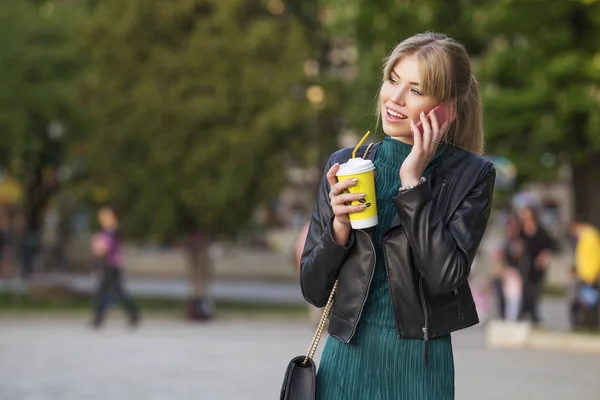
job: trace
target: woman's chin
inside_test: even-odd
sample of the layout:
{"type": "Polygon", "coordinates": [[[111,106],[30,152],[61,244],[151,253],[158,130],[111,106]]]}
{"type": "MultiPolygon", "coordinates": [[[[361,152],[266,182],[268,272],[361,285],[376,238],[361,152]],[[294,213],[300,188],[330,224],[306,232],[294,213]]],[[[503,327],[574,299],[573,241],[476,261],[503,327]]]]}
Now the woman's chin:
{"type": "Polygon", "coordinates": [[[413,140],[411,132],[409,130],[408,132],[404,131],[397,130],[391,129],[384,129],[384,133],[392,138],[403,142],[412,144],[413,140]]]}

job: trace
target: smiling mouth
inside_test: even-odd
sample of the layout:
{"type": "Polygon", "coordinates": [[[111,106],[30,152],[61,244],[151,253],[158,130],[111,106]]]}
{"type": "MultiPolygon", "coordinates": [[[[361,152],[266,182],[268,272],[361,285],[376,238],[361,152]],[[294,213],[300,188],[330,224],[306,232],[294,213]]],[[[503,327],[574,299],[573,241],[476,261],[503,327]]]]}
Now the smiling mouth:
{"type": "Polygon", "coordinates": [[[387,114],[395,118],[402,119],[407,119],[408,117],[402,114],[392,110],[388,108],[386,108],[386,110],[387,114]]]}

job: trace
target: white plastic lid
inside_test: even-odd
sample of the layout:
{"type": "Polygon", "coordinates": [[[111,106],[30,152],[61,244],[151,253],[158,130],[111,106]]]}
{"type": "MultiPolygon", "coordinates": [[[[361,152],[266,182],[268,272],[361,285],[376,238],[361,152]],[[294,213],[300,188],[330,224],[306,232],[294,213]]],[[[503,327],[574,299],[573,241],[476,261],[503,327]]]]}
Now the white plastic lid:
{"type": "Polygon", "coordinates": [[[357,174],[370,171],[375,169],[374,163],[370,160],[366,160],[360,157],[350,159],[345,163],[340,165],[340,169],[336,175],[339,176],[343,176],[357,174]]]}

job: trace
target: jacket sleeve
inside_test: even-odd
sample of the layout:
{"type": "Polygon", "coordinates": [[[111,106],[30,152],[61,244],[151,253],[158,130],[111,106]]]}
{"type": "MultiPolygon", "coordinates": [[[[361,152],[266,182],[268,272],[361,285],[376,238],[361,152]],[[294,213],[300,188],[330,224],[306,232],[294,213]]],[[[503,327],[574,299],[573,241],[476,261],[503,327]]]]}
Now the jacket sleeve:
{"type": "Polygon", "coordinates": [[[434,205],[431,191],[429,185],[423,184],[399,194],[393,200],[412,249],[416,266],[431,294],[446,294],[463,284],[469,276],[472,263],[486,228],[490,213],[496,172],[490,163],[479,176],[477,183],[454,213],[446,225],[443,221],[441,215],[434,205]]]}
{"type": "Polygon", "coordinates": [[[304,298],[310,303],[318,307],[325,306],[337,277],[341,266],[345,260],[354,241],[354,235],[352,231],[348,243],[345,247],[337,244],[333,238],[332,226],[333,216],[329,196],[330,187],[326,177],[327,172],[333,164],[333,155],[327,163],[320,184],[301,260],[301,267],[300,271],[301,287],[304,298]]]}

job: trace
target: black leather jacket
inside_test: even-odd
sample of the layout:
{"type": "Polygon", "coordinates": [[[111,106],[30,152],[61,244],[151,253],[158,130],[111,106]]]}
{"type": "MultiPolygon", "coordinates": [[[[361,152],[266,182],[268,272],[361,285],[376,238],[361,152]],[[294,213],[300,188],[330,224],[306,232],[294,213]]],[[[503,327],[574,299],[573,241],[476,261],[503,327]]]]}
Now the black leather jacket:
{"type": "MultiPolygon", "coordinates": [[[[425,183],[399,194],[393,200],[398,213],[383,237],[383,248],[397,330],[400,337],[424,339],[426,349],[427,339],[439,336],[477,324],[479,320],[468,281],[471,265],[487,225],[491,207],[496,170],[490,162],[479,156],[455,146],[448,146],[448,150],[425,183]]],[[[338,283],[328,330],[331,335],[346,343],[350,342],[357,328],[373,276],[376,256],[373,241],[373,232],[368,230],[353,230],[346,247],[338,245],[333,239],[331,224],[333,217],[329,196],[330,188],[324,173],[318,193],[301,262],[301,287],[305,299],[317,307],[325,306],[336,279],[338,283]]],[[[343,163],[351,157],[352,149],[344,149],[332,154],[325,168],[326,173],[335,162],[343,163]]]]}

